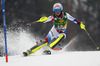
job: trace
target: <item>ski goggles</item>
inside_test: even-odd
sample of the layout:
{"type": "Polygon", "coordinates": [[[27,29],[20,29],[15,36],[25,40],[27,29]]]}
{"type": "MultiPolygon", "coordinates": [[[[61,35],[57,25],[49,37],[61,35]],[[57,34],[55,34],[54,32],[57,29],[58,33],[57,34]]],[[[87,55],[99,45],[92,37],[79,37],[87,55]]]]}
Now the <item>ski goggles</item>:
{"type": "Polygon", "coordinates": [[[61,12],[61,9],[54,9],[54,12],[57,13],[57,12],[61,12]]]}

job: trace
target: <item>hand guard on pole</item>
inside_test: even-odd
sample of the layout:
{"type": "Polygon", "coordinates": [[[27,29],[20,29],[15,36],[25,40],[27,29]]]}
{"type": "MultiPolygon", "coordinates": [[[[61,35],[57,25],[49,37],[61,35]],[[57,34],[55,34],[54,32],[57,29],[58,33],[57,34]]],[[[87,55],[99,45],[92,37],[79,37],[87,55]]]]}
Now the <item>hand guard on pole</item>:
{"type": "Polygon", "coordinates": [[[81,21],[80,26],[82,30],[83,28],[86,32],[85,26],[81,21]]]}
{"type": "Polygon", "coordinates": [[[43,22],[47,20],[49,18],[45,17],[41,17],[38,21],[37,19],[37,22],[43,22]]]}
{"type": "Polygon", "coordinates": [[[35,23],[38,22],[43,22],[49,19],[46,17],[42,17],[38,20],[30,23],[25,24],[25,26],[30,26],[30,25],[35,23]]]}

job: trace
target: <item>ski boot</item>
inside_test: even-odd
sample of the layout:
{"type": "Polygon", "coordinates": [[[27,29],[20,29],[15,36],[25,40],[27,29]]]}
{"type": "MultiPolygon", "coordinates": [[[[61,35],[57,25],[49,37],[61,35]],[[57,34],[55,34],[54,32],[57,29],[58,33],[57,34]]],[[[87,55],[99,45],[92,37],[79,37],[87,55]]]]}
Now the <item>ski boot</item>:
{"type": "Polygon", "coordinates": [[[51,55],[51,51],[47,49],[43,51],[43,54],[47,55],[51,55]]]}
{"type": "Polygon", "coordinates": [[[33,52],[30,50],[25,51],[27,52],[23,52],[23,54],[25,57],[31,54],[33,52]]]}

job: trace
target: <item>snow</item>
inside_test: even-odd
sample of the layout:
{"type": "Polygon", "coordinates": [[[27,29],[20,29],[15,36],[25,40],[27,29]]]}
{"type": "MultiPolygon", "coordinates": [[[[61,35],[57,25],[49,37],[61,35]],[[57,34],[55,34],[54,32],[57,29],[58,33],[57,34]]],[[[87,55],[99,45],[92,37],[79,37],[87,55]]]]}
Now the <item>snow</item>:
{"type": "Polygon", "coordinates": [[[100,51],[88,51],[84,52],[80,51],[82,52],[63,52],[58,54],[48,55],[32,55],[25,57],[24,57],[21,55],[13,56],[9,56],[9,60],[7,64],[5,61],[5,58],[3,57],[0,58],[0,66],[100,66],[100,51]]]}
{"type": "Polygon", "coordinates": [[[22,52],[25,51],[34,45],[36,41],[34,36],[30,34],[30,33],[26,31],[14,32],[10,31],[9,33],[9,30],[7,34],[8,46],[8,51],[10,56],[8,56],[8,63],[5,62],[5,57],[0,57],[0,66],[100,66],[100,51],[88,51],[82,52],[84,51],[78,51],[70,52],[68,51],[68,47],[70,47],[77,38],[77,36],[70,41],[63,49],[64,50],[59,51],[55,51],[50,49],[48,50],[51,50],[52,54],[53,55],[42,55],[42,53],[45,47],[40,49],[40,50],[35,53],[30,55],[27,57],[23,57],[22,52]],[[67,51],[65,51],[66,48],[67,51]]]}
{"type": "Polygon", "coordinates": [[[34,35],[33,36],[30,32],[29,34],[29,31],[20,29],[20,31],[9,31],[11,30],[7,31],[7,41],[8,49],[8,53],[11,57],[11,54],[13,56],[14,55],[18,55],[22,53],[22,52],[27,50],[32,47],[32,46],[36,44],[35,42],[36,42],[34,35]]]}

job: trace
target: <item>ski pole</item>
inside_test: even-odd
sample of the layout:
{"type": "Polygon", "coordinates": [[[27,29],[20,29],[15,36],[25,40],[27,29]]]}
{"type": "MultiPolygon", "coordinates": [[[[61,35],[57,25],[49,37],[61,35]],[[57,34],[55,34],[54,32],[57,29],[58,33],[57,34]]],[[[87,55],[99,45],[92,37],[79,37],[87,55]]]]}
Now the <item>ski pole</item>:
{"type": "Polygon", "coordinates": [[[99,48],[95,42],[87,31],[84,24],[81,22],[80,25],[81,29],[85,30],[86,33],[94,44],[98,51],[99,48]]]}
{"type": "Polygon", "coordinates": [[[93,43],[94,43],[95,47],[97,47],[97,50],[99,50],[99,48],[95,42],[87,31],[85,28],[85,31],[93,43]]]}
{"type": "Polygon", "coordinates": [[[28,23],[24,25],[26,26],[30,26],[30,25],[35,23],[38,22],[43,22],[47,20],[48,19],[45,15],[44,17],[42,17],[38,20],[31,23],[28,23]]]}
{"type": "Polygon", "coordinates": [[[25,24],[25,26],[30,26],[32,24],[36,23],[38,21],[33,21],[35,22],[25,24]]]}

